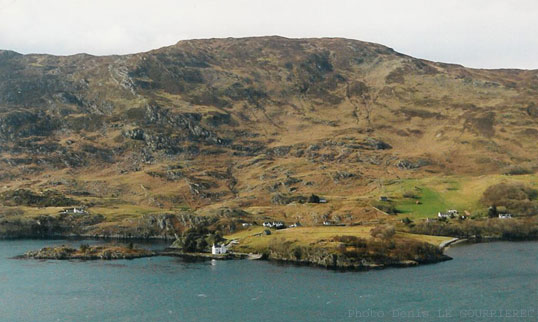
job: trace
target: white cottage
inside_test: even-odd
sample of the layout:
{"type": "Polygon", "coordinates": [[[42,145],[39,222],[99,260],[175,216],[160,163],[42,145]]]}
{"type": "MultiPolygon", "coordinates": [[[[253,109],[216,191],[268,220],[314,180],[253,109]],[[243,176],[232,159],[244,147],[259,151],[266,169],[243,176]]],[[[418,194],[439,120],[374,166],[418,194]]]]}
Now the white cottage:
{"type": "Polygon", "coordinates": [[[448,219],[449,218],[453,218],[457,216],[458,215],[458,211],[456,210],[449,210],[445,213],[441,212],[438,212],[438,218],[444,218],[448,219]]]}
{"type": "Polygon", "coordinates": [[[212,247],[212,253],[213,255],[217,255],[226,254],[227,250],[227,247],[224,245],[217,245],[213,244],[212,247]]]}
{"type": "Polygon", "coordinates": [[[85,210],[82,208],[73,208],[73,213],[77,214],[77,213],[81,214],[85,213],[85,210]]]}

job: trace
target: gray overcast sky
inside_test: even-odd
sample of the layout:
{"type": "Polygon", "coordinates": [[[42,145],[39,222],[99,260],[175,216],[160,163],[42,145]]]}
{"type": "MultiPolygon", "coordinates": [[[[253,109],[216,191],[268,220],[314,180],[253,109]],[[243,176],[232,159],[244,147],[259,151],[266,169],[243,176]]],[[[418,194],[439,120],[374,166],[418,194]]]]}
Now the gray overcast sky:
{"type": "Polygon", "coordinates": [[[155,0],[151,1],[131,0],[0,0],[0,48],[13,50],[23,53],[47,53],[64,55],[85,52],[98,55],[133,53],[173,44],[182,39],[274,35],[289,37],[344,37],[379,43],[416,57],[480,68],[515,68],[538,69],[538,0],[360,0],[312,0],[304,1],[282,0],[155,0]]]}

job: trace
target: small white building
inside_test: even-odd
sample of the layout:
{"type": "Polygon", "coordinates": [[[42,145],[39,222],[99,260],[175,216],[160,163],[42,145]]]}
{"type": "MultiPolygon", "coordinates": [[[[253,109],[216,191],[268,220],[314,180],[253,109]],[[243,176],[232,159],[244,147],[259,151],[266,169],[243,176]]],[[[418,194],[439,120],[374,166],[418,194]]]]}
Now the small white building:
{"type": "Polygon", "coordinates": [[[451,218],[454,216],[448,213],[446,213],[438,212],[438,218],[447,218],[445,219],[451,218]]]}
{"type": "Polygon", "coordinates": [[[500,219],[508,219],[512,218],[512,215],[510,214],[499,214],[498,217],[500,219]]]}
{"type": "Polygon", "coordinates": [[[212,253],[213,255],[217,255],[226,254],[227,252],[227,247],[224,245],[217,245],[213,244],[212,247],[212,253]]]}
{"type": "Polygon", "coordinates": [[[458,215],[458,211],[453,209],[452,210],[448,210],[448,211],[444,213],[442,212],[438,212],[438,218],[446,218],[446,219],[450,218],[454,218],[458,215]]]}

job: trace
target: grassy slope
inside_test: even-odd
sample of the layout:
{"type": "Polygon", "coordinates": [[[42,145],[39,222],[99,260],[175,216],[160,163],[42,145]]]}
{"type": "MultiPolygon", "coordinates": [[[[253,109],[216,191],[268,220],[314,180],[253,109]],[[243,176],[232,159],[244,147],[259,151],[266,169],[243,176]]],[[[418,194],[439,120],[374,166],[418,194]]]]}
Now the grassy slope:
{"type": "MultiPolygon", "coordinates": [[[[248,252],[261,253],[273,244],[289,242],[296,246],[310,246],[314,245],[324,247],[335,247],[338,243],[332,242],[332,238],[336,236],[353,236],[368,239],[370,238],[370,231],[373,227],[361,226],[343,227],[331,226],[327,227],[323,226],[290,228],[281,230],[272,230],[270,235],[259,234],[267,229],[260,226],[255,226],[224,237],[229,240],[238,240],[239,244],[234,249],[241,252],[248,252]]],[[[397,233],[395,238],[409,238],[430,243],[434,245],[439,245],[443,242],[452,239],[448,237],[432,236],[404,233],[397,233]]]]}

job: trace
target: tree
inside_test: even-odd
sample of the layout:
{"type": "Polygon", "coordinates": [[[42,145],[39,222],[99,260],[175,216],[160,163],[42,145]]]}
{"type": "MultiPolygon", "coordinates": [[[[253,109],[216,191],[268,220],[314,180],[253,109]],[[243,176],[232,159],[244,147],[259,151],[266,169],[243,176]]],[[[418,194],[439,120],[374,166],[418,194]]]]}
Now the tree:
{"type": "Polygon", "coordinates": [[[225,240],[222,236],[221,232],[217,231],[211,234],[208,229],[204,227],[198,227],[189,229],[183,232],[179,238],[174,242],[173,247],[178,248],[185,252],[206,252],[211,245],[220,243],[225,240]]]}
{"type": "Polygon", "coordinates": [[[494,218],[498,217],[498,213],[496,205],[495,205],[488,207],[488,217],[490,218],[494,218]]]}
{"type": "Polygon", "coordinates": [[[311,194],[311,195],[308,200],[308,203],[320,203],[320,197],[314,194],[311,194]]]}

